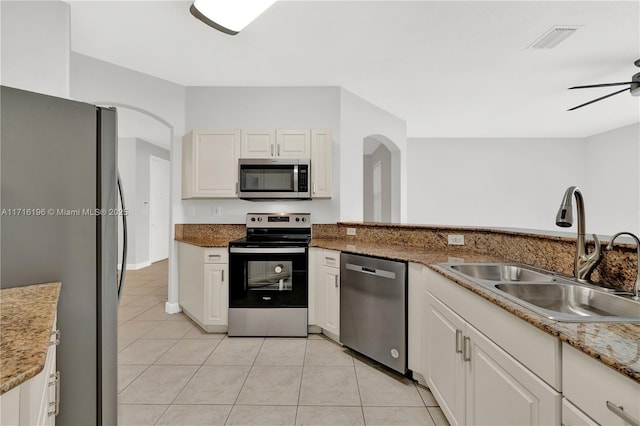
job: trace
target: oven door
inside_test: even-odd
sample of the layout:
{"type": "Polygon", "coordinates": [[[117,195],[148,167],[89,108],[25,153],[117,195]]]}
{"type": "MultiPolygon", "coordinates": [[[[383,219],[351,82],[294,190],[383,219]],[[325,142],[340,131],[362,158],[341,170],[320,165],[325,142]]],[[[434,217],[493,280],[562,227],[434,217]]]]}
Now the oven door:
{"type": "Polygon", "coordinates": [[[229,254],[229,308],[264,308],[293,307],[306,308],[308,304],[308,251],[306,247],[229,247],[229,254]]]}

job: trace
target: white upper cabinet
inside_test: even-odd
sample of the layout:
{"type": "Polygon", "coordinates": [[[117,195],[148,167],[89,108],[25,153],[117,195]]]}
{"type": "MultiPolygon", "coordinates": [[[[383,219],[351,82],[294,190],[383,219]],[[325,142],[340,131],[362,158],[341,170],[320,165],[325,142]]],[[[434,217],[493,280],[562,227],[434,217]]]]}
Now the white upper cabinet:
{"type": "Polygon", "coordinates": [[[308,128],[307,130],[276,130],[276,142],[275,157],[280,158],[292,158],[307,159],[311,158],[311,132],[308,128]]]}
{"type": "Polygon", "coordinates": [[[193,130],[183,137],[182,199],[195,198],[237,198],[238,160],[240,149],[240,142],[241,130],[235,130],[197,131],[193,130]]]}
{"type": "Polygon", "coordinates": [[[276,134],[275,130],[246,130],[242,132],[241,154],[240,158],[267,158],[274,157],[276,152],[276,134]]]}
{"type": "Polygon", "coordinates": [[[241,158],[280,158],[309,159],[311,155],[311,130],[308,129],[304,130],[242,130],[241,154],[241,158]]]}
{"type": "Polygon", "coordinates": [[[332,186],[332,139],[330,130],[312,130],[311,139],[311,182],[312,198],[331,198],[332,186]]]}

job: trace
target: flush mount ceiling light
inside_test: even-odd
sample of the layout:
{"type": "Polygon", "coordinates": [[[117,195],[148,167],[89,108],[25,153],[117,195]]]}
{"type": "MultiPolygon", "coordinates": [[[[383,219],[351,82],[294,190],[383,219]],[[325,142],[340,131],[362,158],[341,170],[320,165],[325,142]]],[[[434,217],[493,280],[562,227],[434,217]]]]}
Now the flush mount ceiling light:
{"type": "Polygon", "coordinates": [[[578,26],[555,26],[538,38],[530,47],[536,49],[552,49],[567,38],[572,35],[578,30],[578,26]]]}
{"type": "Polygon", "coordinates": [[[226,34],[235,35],[272,5],[277,0],[195,0],[193,4],[190,8],[190,12],[194,16],[208,25],[226,34]]]}

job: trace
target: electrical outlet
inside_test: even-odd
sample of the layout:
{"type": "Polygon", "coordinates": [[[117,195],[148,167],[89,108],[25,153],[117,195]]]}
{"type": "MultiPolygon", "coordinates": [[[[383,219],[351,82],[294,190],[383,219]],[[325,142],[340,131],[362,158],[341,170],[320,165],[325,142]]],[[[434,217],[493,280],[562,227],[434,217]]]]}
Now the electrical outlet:
{"type": "Polygon", "coordinates": [[[217,206],[218,207],[214,207],[213,212],[214,216],[219,216],[217,217],[221,216],[221,207],[217,206]]]}
{"type": "Polygon", "coordinates": [[[448,244],[451,245],[464,245],[464,236],[462,235],[448,235],[448,244]]]}
{"type": "Polygon", "coordinates": [[[347,228],[348,229],[346,231],[347,235],[351,236],[355,236],[356,234],[356,228],[347,228]]]}

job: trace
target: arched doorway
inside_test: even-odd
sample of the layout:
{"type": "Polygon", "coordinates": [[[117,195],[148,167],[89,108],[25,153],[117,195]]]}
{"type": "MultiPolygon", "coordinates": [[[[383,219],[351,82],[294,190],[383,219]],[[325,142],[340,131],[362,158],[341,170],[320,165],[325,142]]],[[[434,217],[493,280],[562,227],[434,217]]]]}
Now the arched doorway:
{"type": "MultiPolygon", "coordinates": [[[[118,111],[118,166],[123,186],[126,208],[129,212],[127,219],[128,238],[127,257],[127,269],[137,269],[148,266],[153,262],[170,257],[171,231],[170,167],[166,166],[171,160],[171,146],[174,130],[172,125],[162,118],[148,111],[131,105],[116,102],[102,101],[95,104],[114,106],[118,111]],[[160,174],[155,166],[153,159],[164,161],[160,174]],[[158,200],[162,202],[160,206],[158,200]]],[[[119,223],[119,253],[122,253],[122,223],[119,223]]]]}
{"type": "Polygon", "coordinates": [[[400,150],[390,139],[381,135],[369,135],[363,139],[363,221],[368,222],[379,222],[388,223],[400,221],[400,150]]]}

